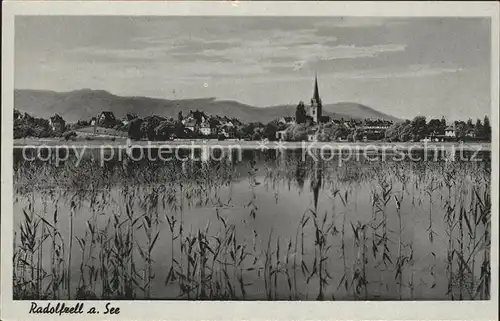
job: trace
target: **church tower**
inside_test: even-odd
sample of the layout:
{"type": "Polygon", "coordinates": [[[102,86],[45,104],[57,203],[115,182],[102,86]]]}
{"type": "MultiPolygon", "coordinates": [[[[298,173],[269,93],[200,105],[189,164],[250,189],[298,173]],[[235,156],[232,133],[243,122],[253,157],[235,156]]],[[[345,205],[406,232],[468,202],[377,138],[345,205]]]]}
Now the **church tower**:
{"type": "Polygon", "coordinates": [[[314,91],[313,96],[311,100],[311,105],[309,109],[309,115],[313,120],[315,123],[319,123],[322,117],[322,104],[321,99],[319,95],[319,90],[318,85],[317,74],[315,77],[314,91]]]}

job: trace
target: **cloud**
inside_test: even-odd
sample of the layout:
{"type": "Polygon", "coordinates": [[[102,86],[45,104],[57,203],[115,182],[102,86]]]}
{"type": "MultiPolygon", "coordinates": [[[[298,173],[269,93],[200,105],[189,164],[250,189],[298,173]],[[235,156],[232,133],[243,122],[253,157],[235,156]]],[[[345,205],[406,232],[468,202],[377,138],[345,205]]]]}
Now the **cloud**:
{"type": "Polygon", "coordinates": [[[380,44],[382,45],[366,46],[342,45],[331,48],[331,52],[326,59],[342,59],[349,58],[372,57],[377,56],[378,54],[386,52],[395,52],[404,51],[407,45],[395,44],[380,44]]]}
{"type": "Polygon", "coordinates": [[[246,34],[244,43],[229,45],[224,48],[205,48],[202,52],[204,55],[225,57],[233,61],[264,63],[280,63],[287,62],[292,64],[299,58],[303,57],[305,52],[323,51],[328,47],[334,45],[336,41],[336,37],[332,35],[326,36],[319,36],[315,35],[315,29],[291,30],[276,29],[263,36],[261,33],[257,34],[246,34]]]}
{"type": "Polygon", "coordinates": [[[408,19],[389,18],[383,17],[336,17],[326,20],[320,20],[314,25],[319,28],[369,28],[385,26],[392,26],[406,24],[408,19]]]}
{"type": "Polygon", "coordinates": [[[332,47],[319,43],[288,46],[280,44],[267,46],[262,42],[254,42],[245,47],[234,47],[222,50],[205,50],[204,55],[215,55],[227,57],[235,61],[252,61],[279,60],[288,61],[292,60],[293,62],[317,60],[345,59],[349,58],[372,57],[385,52],[397,52],[405,50],[406,45],[398,44],[393,44],[369,46],[340,45],[332,47]]]}
{"type": "Polygon", "coordinates": [[[463,68],[438,68],[427,65],[412,65],[405,68],[400,68],[392,70],[382,69],[377,69],[352,72],[338,73],[334,75],[335,78],[342,79],[348,79],[371,80],[382,79],[405,78],[416,78],[433,76],[437,76],[442,74],[463,72],[463,68]]]}
{"type": "Polygon", "coordinates": [[[170,52],[177,53],[201,53],[205,50],[221,50],[229,48],[238,47],[240,44],[236,41],[208,41],[190,40],[184,42],[180,44],[173,45],[170,52]]]}
{"type": "Polygon", "coordinates": [[[200,38],[174,38],[168,39],[153,37],[139,37],[132,40],[139,44],[132,48],[109,48],[105,46],[88,46],[73,48],[66,51],[67,54],[71,55],[76,59],[91,60],[96,61],[113,63],[130,62],[164,62],[168,61],[187,62],[197,61],[204,62],[230,62],[230,60],[221,55],[213,55],[209,56],[202,54],[207,50],[221,50],[228,49],[239,46],[240,40],[234,39],[220,41],[204,40],[200,38]]]}
{"type": "Polygon", "coordinates": [[[146,37],[138,37],[133,40],[147,47],[155,46],[172,47],[171,52],[186,53],[201,52],[206,49],[224,49],[241,45],[241,39],[235,38],[228,38],[221,40],[216,40],[206,39],[199,37],[192,36],[176,37],[154,36],[150,36],[146,37]]]}
{"type": "Polygon", "coordinates": [[[350,59],[374,57],[378,56],[380,54],[390,52],[400,52],[405,50],[406,45],[387,44],[389,45],[362,46],[346,45],[341,45],[334,47],[330,47],[322,48],[322,50],[310,51],[305,50],[300,58],[306,58],[304,59],[295,61],[293,71],[301,70],[306,65],[311,62],[322,61],[327,61],[339,59],[350,59]]]}
{"type": "MultiPolygon", "coordinates": [[[[431,77],[455,73],[464,73],[465,69],[458,67],[438,67],[427,65],[411,65],[404,67],[399,67],[390,69],[386,68],[376,68],[360,70],[355,70],[332,73],[325,73],[318,69],[318,75],[322,84],[329,81],[356,81],[360,82],[384,80],[422,78],[431,77]]],[[[271,72],[267,75],[256,75],[254,81],[266,83],[267,82],[280,83],[302,81],[312,81],[314,74],[310,71],[302,73],[298,72],[292,75],[290,73],[290,68],[281,66],[271,66],[271,72]]]]}
{"type": "Polygon", "coordinates": [[[67,50],[67,54],[73,55],[77,58],[89,61],[113,62],[118,63],[128,61],[157,61],[167,57],[166,52],[171,48],[162,46],[155,47],[149,47],[125,49],[114,49],[98,47],[80,47],[73,49],[67,50]]]}
{"type": "MultiPolygon", "coordinates": [[[[182,35],[170,25],[167,33],[163,35],[158,32],[164,24],[154,20],[148,24],[149,28],[152,22],[155,30],[149,35],[136,35],[128,42],[122,44],[123,48],[117,48],[116,44],[108,48],[102,45],[72,48],[66,51],[76,61],[90,61],[118,65],[124,63],[138,63],[159,64],[180,66],[179,75],[196,77],[204,73],[199,70],[213,70],[214,76],[221,75],[228,77],[250,77],[275,72],[282,74],[300,71],[307,67],[311,70],[314,64],[345,59],[372,58],[385,53],[403,52],[406,48],[406,44],[389,43],[366,46],[358,46],[351,44],[339,43],[335,34],[318,35],[315,28],[290,29],[280,28],[271,29],[264,37],[261,29],[250,30],[238,38],[226,33],[217,40],[198,26],[188,30],[182,35]],[[231,70],[231,72],[220,72],[221,69],[231,70]]],[[[208,19],[207,28],[217,29],[222,27],[220,22],[208,19]]],[[[347,23],[341,19],[334,19],[332,24],[347,23]]],[[[332,22],[320,19],[319,25],[325,25],[332,22]]],[[[364,24],[368,22],[374,24],[373,20],[367,20],[364,24]]]]}
{"type": "Polygon", "coordinates": [[[205,55],[201,53],[169,53],[169,57],[170,57],[176,60],[180,63],[188,62],[211,63],[230,63],[233,61],[232,60],[220,55],[218,57],[217,55],[209,56],[205,55]]]}
{"type": "Polygon", "coordinates": [[[293,71],[297,71],[303,69],[303,68],[307,62],[306,60],[301,60],[303,61],[298,61],[294,62],[293,69],[293,71]]]}
{"type": "Polygon", "coordinates": [[[160,65],[171,73],[176,73],[180,75],[198,77],[198,76],[251,77],[267,74],[274,72],[284,74],[299,71],[307,67],[311,69],[311,64],[320,61],[326,62],[341,59],[350,59],[374,57],[384,53],[405,51],[406,45],[399,44],[391,44],[368,46],[342,45],[330,46],[335,43],[334,37],[329,37],[328,45],[319,41],[315,43],[300,42],[312,31],[308,30],[301,34],[287,36],[286,32],[280,31],[265,39],[257,39],[250,41],[244,46],[239,46],[236,42],[228,41],[205,41],[198,39],[178,42],[174,44],[160,43],[153,45],[134,48],[116,49],[97,47],[81,47],[68,50],[67,53],[82,61],[97,63],[109,63],[116,67],[122,64],[149,64],[156,68],[160,65]]]}

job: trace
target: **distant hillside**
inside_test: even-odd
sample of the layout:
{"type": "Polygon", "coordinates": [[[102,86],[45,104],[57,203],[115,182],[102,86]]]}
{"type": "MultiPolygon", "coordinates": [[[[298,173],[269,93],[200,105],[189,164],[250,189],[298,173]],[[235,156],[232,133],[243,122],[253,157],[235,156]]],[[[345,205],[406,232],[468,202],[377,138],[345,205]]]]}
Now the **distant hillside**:
{"type": "MultiPolygon", "coordinates": [[[[256,107],[240,103],[235,101],[221,100],[210,98],[171,100],[142,97],[123,97],[112,94],[106,91],[85,89],[69,92],[60,92],[18,89],[14,94],[14,108],[32,114],[33,116],[47,118],[57,113],[70,122],[82,119],[88,119],[95,116],[101,111],[112,111],[117,118],[123,118],[128,111],[143,117],[154,114],[169,117],[176,117],[180,110],[186,115],[190,110],[202,110],[206,113],[238,118],[243,122],[259,121],[264,123],[283,116],[291,116],[295,114],[296,105],[288,105],[265,107],[256,107]]],[[[396,118],[360,104],[352,103],[337,103],[324,105],[325,114],[335,118],[354,119],[371,118],[381,118],[389,120],[396,120],[396,118]]]]}
{"type": "Polygon", "coordinates": [[[378,118],[386,120],[395,121],[399,120],[398,118],[384,113],[364,105],[356,103],[350,102],[341,102],[339,103],[331,104],[327,104],[323,106],[323,111],[330,112],[335,114],[344,115],[348,115],[352,118],[357,119],[363,119],[367,118],[378,119],[378,118]]]}

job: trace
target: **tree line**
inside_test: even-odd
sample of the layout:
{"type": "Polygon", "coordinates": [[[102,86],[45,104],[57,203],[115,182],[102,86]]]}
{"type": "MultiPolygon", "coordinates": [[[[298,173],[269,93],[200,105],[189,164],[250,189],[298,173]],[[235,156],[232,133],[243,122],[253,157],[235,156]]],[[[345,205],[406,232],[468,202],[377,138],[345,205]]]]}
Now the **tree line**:
{"type": "MultiPolygon", "coordinates": [[[[486,116],[482,119],[462,121],[458,121],[448,124],[444,118],[427,120],[425,116],[418,116],[413,119],[394,123],[384,131],[375,131],[365,130],[364,125],[368,122],[378,122],[371,120],[358,120],[334,121],[322,124],[315,124],[307,120],[304,103],[299,103],[296,110],[295,124],[285,124],[276,119],[265,124],[261,122],[242,123],[236,119],[232,119],[235,124],[230,137],[245,140],[260,140],[265,139],[272,140],[283,139],[289,141],[298,141],[307,140],[309,134],[315,134],[318,141],[335,141],[340,140],[355,141],[362,140],[365,136],[370,140],[379,140],[393,142],[419,141],[425,138],[444,137],[446,129],[452,127],[454,132],[454,140],[466,140],[491,141],[491,127],[489,118],[486,116]]],[[[174,138],[209,138],[226,139],[219,134],[206,136],[186,130],[182,122],[182,114],[180,113],[177,118],[165,118],[156,115],[140,118],[132,114],[127,114],[128,123],[117,120],[104,126],[121,131],[130,138],[134,140],[146,139],[159,141],[174,138]]],[[[81,120],[75,123],[66,125],[62,131],[54,131],[48,119],[34,117],[26,113],[22,114],[15,109],[14,114],[14,138],[33,137],[47,137],[64,136],[67,132],[92,125],[86,120],[81,120]]]]}
{"type": "Polygon", "coordinates": [[[450,130],[453,134],[449,136],[457,140],[468,140],[491,141],[491,126],[488,116],[485,116],[483,120],[479,119],[474,123],[472,119],[468,119],[466,122],[462,121],[455,121],[448,125],[444,118],[438,119],[431,119],[428,123],[425,116],[417,116],[412,121],[408,120],[394,124],[387,129],[385,136],[386,140],[396,142],[419,141],[426,138],[433,138],[446,137],[446,129],[450,130]]]}

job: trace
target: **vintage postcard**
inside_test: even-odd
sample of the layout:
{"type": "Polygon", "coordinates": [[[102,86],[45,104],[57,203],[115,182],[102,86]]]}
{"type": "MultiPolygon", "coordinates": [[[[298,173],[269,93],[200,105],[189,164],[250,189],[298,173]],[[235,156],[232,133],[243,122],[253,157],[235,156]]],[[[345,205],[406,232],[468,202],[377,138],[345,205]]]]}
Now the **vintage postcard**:
{"type": "Polygon", "coordinates": [[[64,2],[3,2],[2,41],[2,129],[1,320],[123,320],[339,320],[370,319],[399,320],[497,320],[498,298],[498,112],[499,42],[498,3],[252,2],[64,2]]]}

